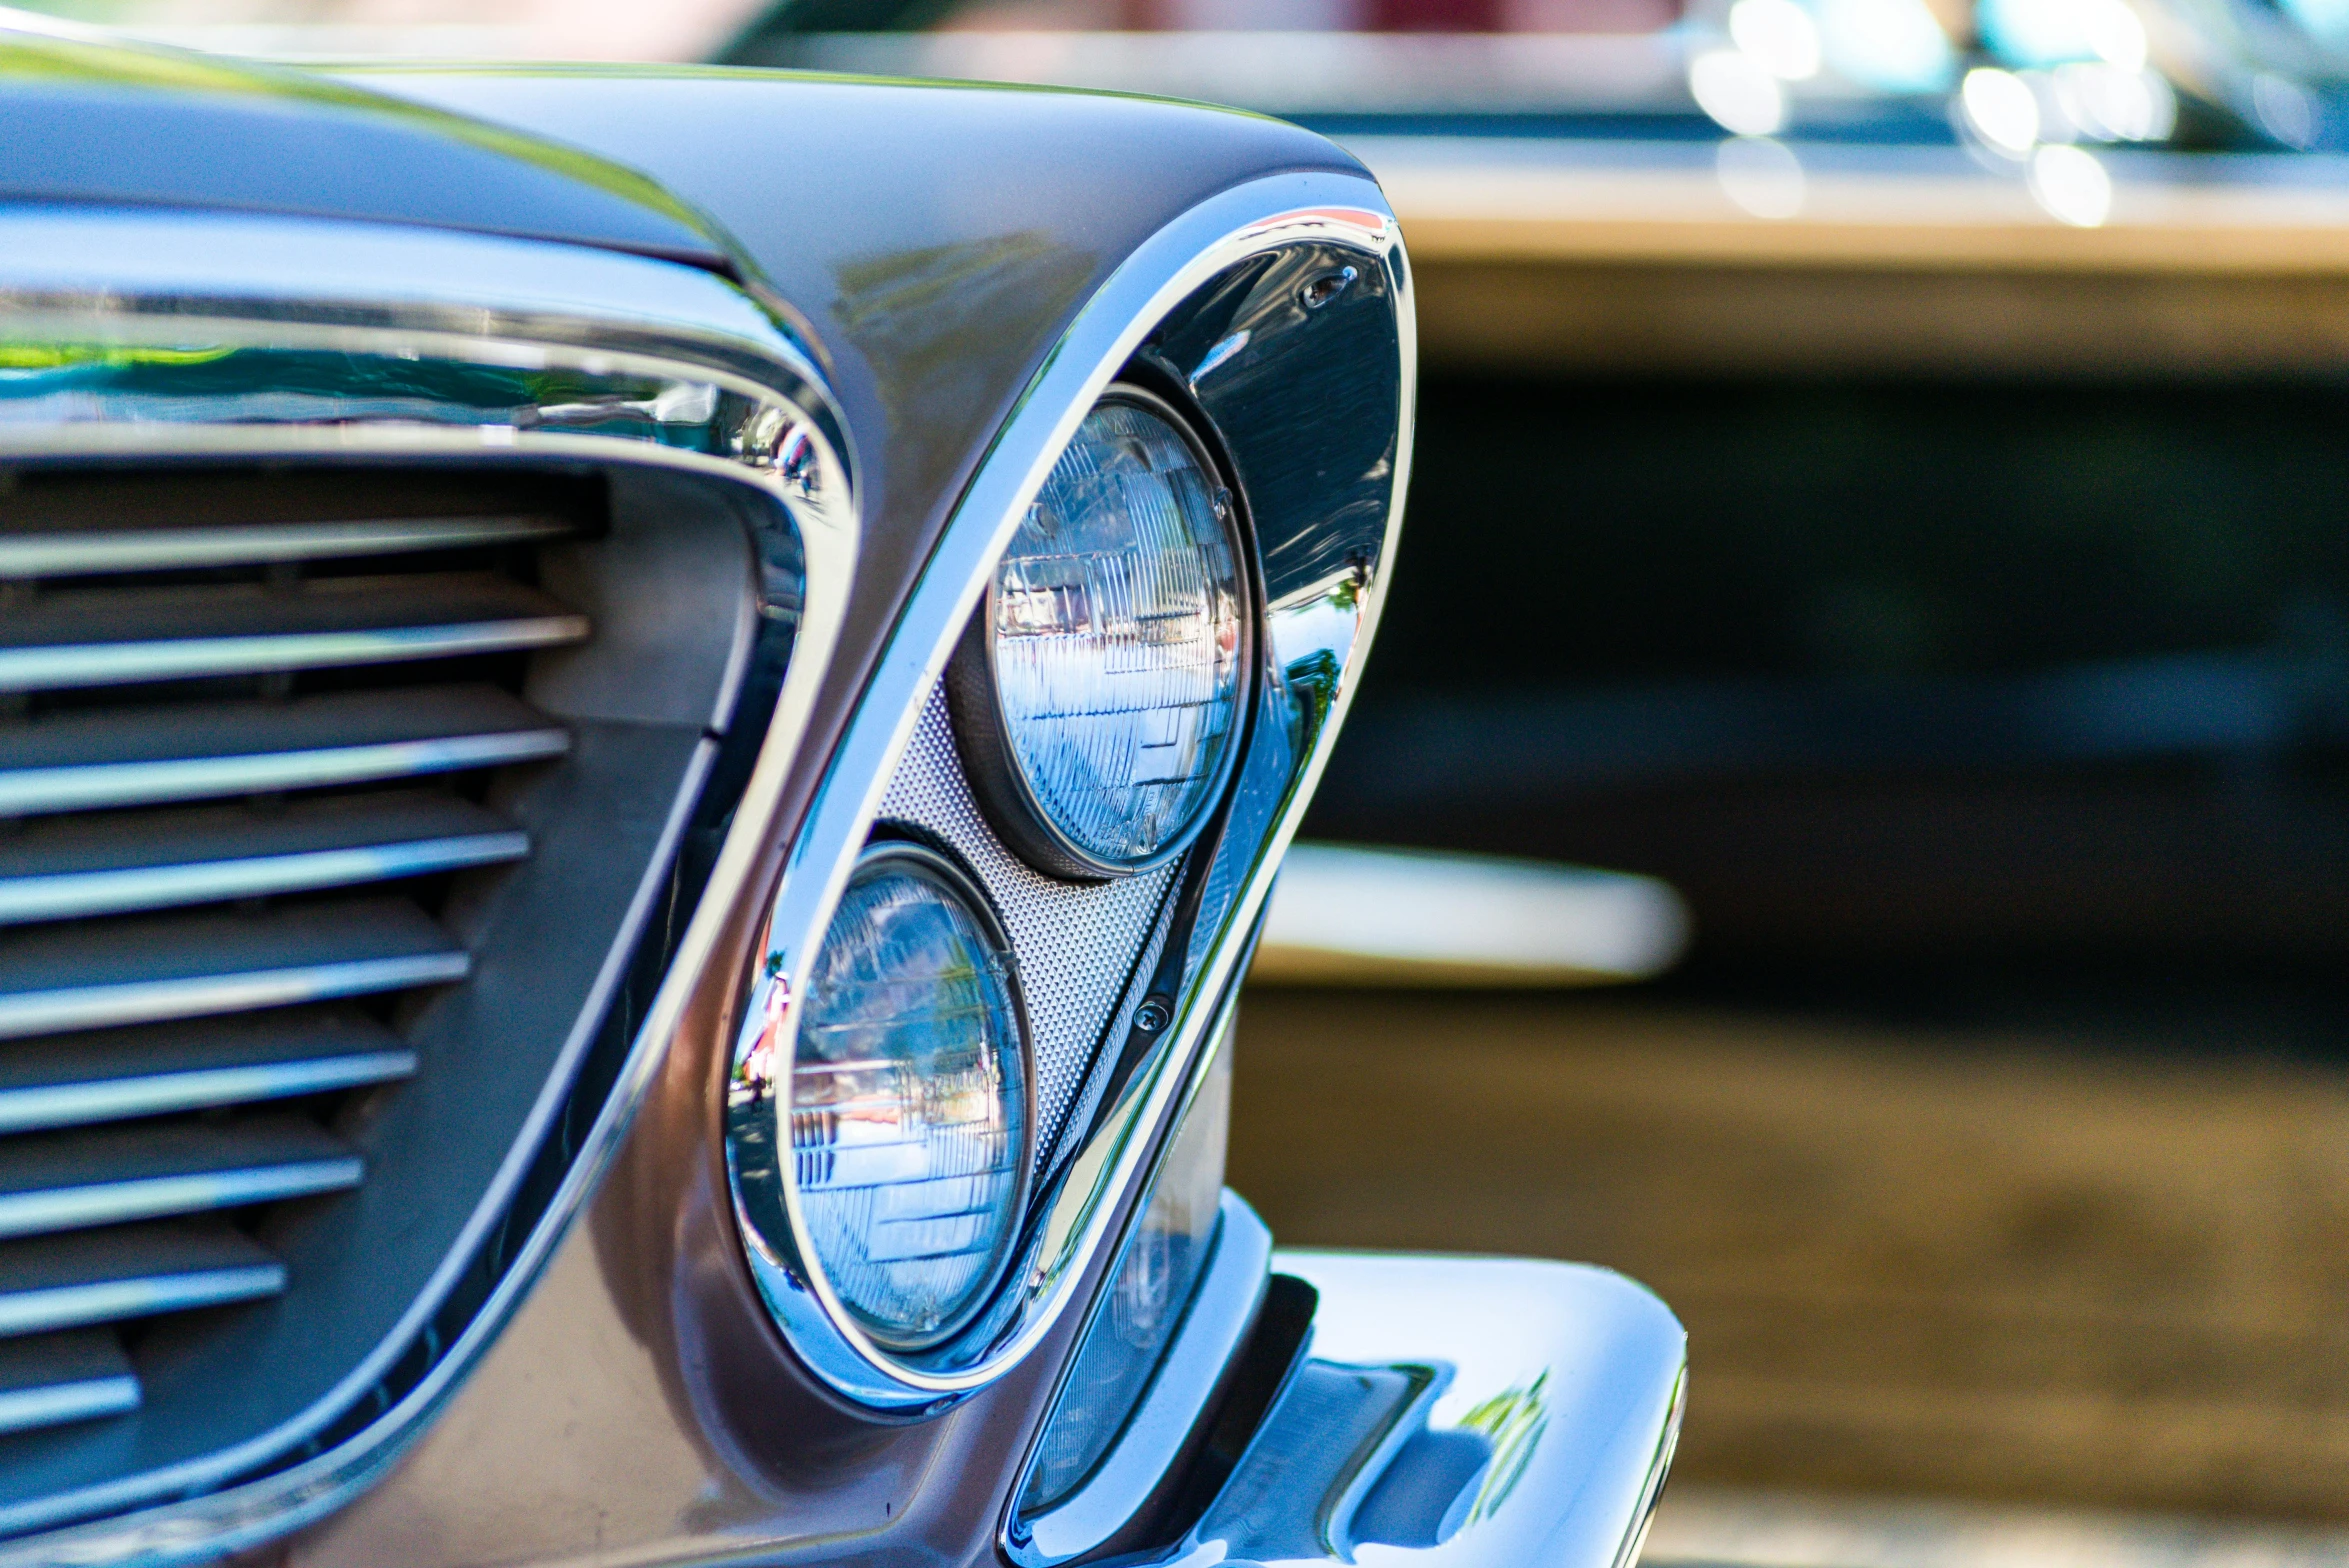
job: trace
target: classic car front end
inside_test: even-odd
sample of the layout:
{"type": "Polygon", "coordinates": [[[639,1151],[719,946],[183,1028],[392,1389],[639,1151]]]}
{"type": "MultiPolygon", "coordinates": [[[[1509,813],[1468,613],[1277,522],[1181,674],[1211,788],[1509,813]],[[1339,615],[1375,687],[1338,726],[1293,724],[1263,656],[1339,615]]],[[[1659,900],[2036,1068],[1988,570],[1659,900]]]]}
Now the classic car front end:
{"type": "Polygon", "coordinates": [[[1395,552],[1414,392],[1410,272],[1380,188],[1330,143],[1273,120],[1135,99],[737,71],[275,71],[117,43],[21,18],[0,34],[0,1238],[0,1561],[373,1563],[1282,1560],[1630,1563],[1668,1465],[1682,1396],[1682,1333],[1652,1296],[1605,1271],[1511,1260],[1284,1253],[1221,1178],[1235,992],[1272,882],[1359,677],[1395,552]]]}

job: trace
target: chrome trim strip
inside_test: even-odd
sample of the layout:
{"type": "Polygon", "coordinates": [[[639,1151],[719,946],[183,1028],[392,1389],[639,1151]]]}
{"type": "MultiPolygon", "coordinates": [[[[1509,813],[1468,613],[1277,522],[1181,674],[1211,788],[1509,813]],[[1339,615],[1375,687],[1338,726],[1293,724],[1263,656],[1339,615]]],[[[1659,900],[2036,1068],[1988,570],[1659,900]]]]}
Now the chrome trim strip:
{"type": "Polygon", "coordinates": [[[530,852],[528,835],[518,830],[196,863],[0,879],[0,925],[153,909],[392,880],[522,859],[530,852]]]}
{"type": "Polygon", "coordinates": [[[531,542],[569,534],[570,526],[559,518],[520,516],[398,519],[279,525],[191,526],[161,529],[97,529],[60,533],[0,534],[0,579],[109,574],[259,563],[273,563],[487,547],[531,542]]]}
{"type": "Polygon", "coordinates": [[[352,665],[403,662],[532,649],[583,641],[590,633],[585,616],[562,615],[433,626],[375,629],[366,631],[198,638],[161,641],[0,648],[0,691],[34,691],[352,665]]]}
{"type": "Polygon", "coordinates": [[[267,1165],[249,1169],[163,1175],[0,1195],[0,1239],[247,1205],[356,1187],[364,1175],[363,1163],[356,1155],[267,1165]]]}
{"type": "MultiPolygon", "coordinates": [[[[826,774],[776,891],[764,957],[745,1008],[731,1082],[767,1081],[770,1090],[741,1101],[737,1114],[776,1116],[765,1054],[787,1052],[815,950],[931,686],[940,678],[1009,538],[1086,411],[1157,323],[1196,288],[1245,257],[1304,242],[1349,246],[1387,270],[1396,303],[1401,393],[1399,453],[1380,561],[1391,562],[1406,486],[1417,349],[1401,235],[1377,186],[1363,177],[1294,172],[1250,180],[1203,201],[1145,240],[1115,271],[1073,322],[993,444],[906,606],[826,774]]],[[[1302,633],[1343,672],[1309,752],[1284,782],[1274,821],[1155,1050],[1102,1113],[1033,1232],[1029,1255],[992,1320],[1001,1322],[965,1365],[921,1366],[887,1352],[860,1331],[796,1239],[803,1231],[791,1182],[749,1191],[730,1161],[735,1203],[763,1297],[801,1357],[845,1397],[883,1411],[936,1409],[996,1379],[1036,1346],[1071,1303],[1091,1261],[1112,1239],[1119,1197],[1132,1188],[1175,1105],[1326,756],[1360,671],[1351,651],[1368,644],[1388,576],[1382,568],[1364,586],[1351,575],[1300,601],[1269,606],[1271,652],[1285,667],[1302,633]],[[1335,617],[1322,614],[1326,602],[1347,606],[1335,617]]]]}
{"type": "Polygon", "coordinates": [[[0,1088],[0,1133],[47,1130],[121,1119],[294,1097],[398,1080],[413,1075],[418,1061],[411,1051],[381,1051],[301,1060],[124,1077],[114,1077],[21,1088],[0,1088]]]}
{"type": "Polygon", "coordinates": [[[1222,1194],[1214,1251],[1173,1339],[1124,1428],[1090,1476],[1055,1507],[1022,1521],[1031,1547],[1016,1554],[1017,1561],[1060,1561],[1095,1549],[1133,1518],[1164,1479],[1251,1326],[1265,1292],[1273,1243],[1269,1230],[1246,1203],[1228,1190],[1222,1194]]]}
{"type": "MultiPolygon", "coordinates": [[[[814,361],[749,295],[713,275],[676,264],[558,244],[315,220],[51,208],[0,210],[0,341],[32,329],[66,342],[171,346],[198,342],[564,372],[570,379],[651,380],[671,399],[486,409],[427,425],[416,408],[256,411],[256,423],[177,423],[197,410],[75,406],[50,411],[73,422],[34,424],[0,409],[0,457],[480,457],[483,453],[668,468],[744,484],[782,505],[795,523],[805,592],[785,677],[731,828],[605,1106],[582,1140],[545,1212],[480,1308],[423,1379],[372,1425],[320,1455],[223,1487],[285,1452],[283,1433],[161,1473],[89,1490],[1,1521],[0,1528],[30,1530],[176,1494],[182,1499],[0,1545],[0,1564],[207,1560],[270,1540],[334,1510],[394,1459],[503,1325],[608,1165],[773,831],[779,797],[839,637],[859,544],[851,443],[814,361]]],[[[373,1388],[426,1324],[431,1309],[498,1223],[621,979],[658,889],[648,876],[533,1114],[449,1259],[382,1347],[302,1420],[315,1431],[373,1388]]],[[[705,745],[663,835],[656,862],[673,856],[715,753],[705,745]]]]}
{"type": "Polygon", "coordinates": [[[0,994],[0,1039],[166,1020],[287,1005],[461,981],[470,972],[471,956],[460,949],[442,952],[343,961],[276,969],[181,977],[167,980],[0,994]]]}
{"type": "Polygon", "coordinates": [[[283,1264],[273,1262],[228,1268],[110,1280],[0,1294],[0,1335],[11,1336],[86,1326],[131,1318],[263,1298],[282,1291],[287,1276],[283,1264]]]}
{"type": "Polygon", "coordinates": [[[0,1391],[0,1434],[137,1410],[142,1396],[135,1377],[126,1373],[29,1389],[0,1391]]]}
{"type": "Polygon", "coordinates": [[[1655,1446],[1643,1490],[1610,1568],[1632,1568],[1640,1561],[1675,1457],[1686,1409],[1687,1379],[1685,1365],[1675,1382],[1669,1414],[1655,1446]]]}
{"type": "MultiPolygon", "coordinates": [[[[242,301],[247,320],[314,321],[405,331],[434,324],[485,347],[508,340],[496,362],[541,369],[562,363],[542,351],[553,346],[596,348],[609,360],[636,348],[750,370],[773,392],[821,387],[805,352],[748,293],[699,268],[590,246],[362,221],[10,201],[0,208],[0,295],[12,305],[105,301],[108,314],[196,314],[212,302],[242,301]]],[[[821,396],[803,414],[830,420],[829,399],[821,396]]]]}
{"type": "Polygon", "coordinates": [[[562,756],[570,749],[570,735],[560,727],[538,730],[244,755],[0,771],[0,817],[287,791],[493,767],[562,756]]]}

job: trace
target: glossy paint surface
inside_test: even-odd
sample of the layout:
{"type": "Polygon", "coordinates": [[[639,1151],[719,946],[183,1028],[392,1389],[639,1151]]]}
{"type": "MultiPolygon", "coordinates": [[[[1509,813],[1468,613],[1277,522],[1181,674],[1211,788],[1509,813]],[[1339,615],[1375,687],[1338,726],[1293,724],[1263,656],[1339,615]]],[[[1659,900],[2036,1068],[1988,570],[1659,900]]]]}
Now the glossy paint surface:
{"type": "Polygon", "coordinates": [[[551,239],[654,255],[731,271],[725,244],[704,221],[649,180],[605,161],[317,78],[159,47],[130,45],[22,17],[0,24],[0,200],[187,207],[365,220],[551,239]]]}
{"type": "MultiPolygon", "coordinates": [[[[981,460],[1084,306],[1125,259],[1190,208],[1256,175],[1360,175],[1349,159],[1305,132],[1245,116],[1086,96],[702,72],[379,75],[369,83],[585,146],[650,172],[729,227],[769,287],[801,314],[841,400],[858,475],[865,536],[843,644],[777,820],[802,812],[909,591],[981,460]]],[[[944,1417],[893,1424],[848,1410],[793,1365],[744,1270],[714,1126],[741,970],[765,911],[738,907],[603,1188],[493,1352],[387,1484],[289,1547],[292,1563],[683,1560],[754,1551],[834,1560],[884,1552],[957,1563],[990,1560],[1001,1507],[1079,1315],[1064,1315],[1016,1368],[944,1417]]],[[[1103,1263],[1097,1257],[1073,1285],[1082,1300],[1103,1263]]],[[[1234,880],[1210,902],[1236,909],[1234,880]]]]}
{"type": "Polygon", "coordinates": [[[1191,205],[1248,177],[1296,170],[1361,175],[1359,163],[1317,135],[1258,116],[1136,99],[998,87],[902,83],[739,69],[547,70],[525,72],[378,70],[347,77],[355,83],[578,147],[644,172],[725,227],[765,284],[807,323],[849,427],[865,526],[859,578],[823,710],[842,721],[847,695],[862,687],[887,626],[993,436],[1077,310],[1144,238],[1191,205]]]}

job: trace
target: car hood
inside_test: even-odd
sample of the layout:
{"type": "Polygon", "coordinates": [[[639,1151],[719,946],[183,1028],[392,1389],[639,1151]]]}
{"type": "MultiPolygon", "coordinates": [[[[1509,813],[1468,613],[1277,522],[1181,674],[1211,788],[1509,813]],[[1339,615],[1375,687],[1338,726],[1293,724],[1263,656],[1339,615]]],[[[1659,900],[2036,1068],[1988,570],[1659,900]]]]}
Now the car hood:
{"type": "Polygon", "coordinates": [[[730,246],[714,227],[647,177],[589,154],[324,78],[118,39],[15,12],[0,11],[0,200],[177,206],[400,223],[571,242],[662,257],[730,273],[736,270],[730,246]]]}

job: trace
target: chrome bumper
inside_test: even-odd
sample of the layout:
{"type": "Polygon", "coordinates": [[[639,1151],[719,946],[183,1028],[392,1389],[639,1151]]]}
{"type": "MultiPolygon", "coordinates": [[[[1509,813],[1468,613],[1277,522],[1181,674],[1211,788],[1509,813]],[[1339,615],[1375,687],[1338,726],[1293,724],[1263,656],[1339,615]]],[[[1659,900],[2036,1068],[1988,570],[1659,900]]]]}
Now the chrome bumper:
{"type": "Polygon", "coordinates": [[[1272,1268],[1302,1278],[1319,1292],[1309,1358],[1303,1361],[1183,1553],[1184,1563],[1321,1561],[1507,1568],[1628,1568],[1635,1560],[1673,1455],[1685,1386],[1685,1333],[1670,1311],[1645,1289],[1606,1269],[1526,1260],[1292,1251],[1275,1253],[1272,1268]]]}

